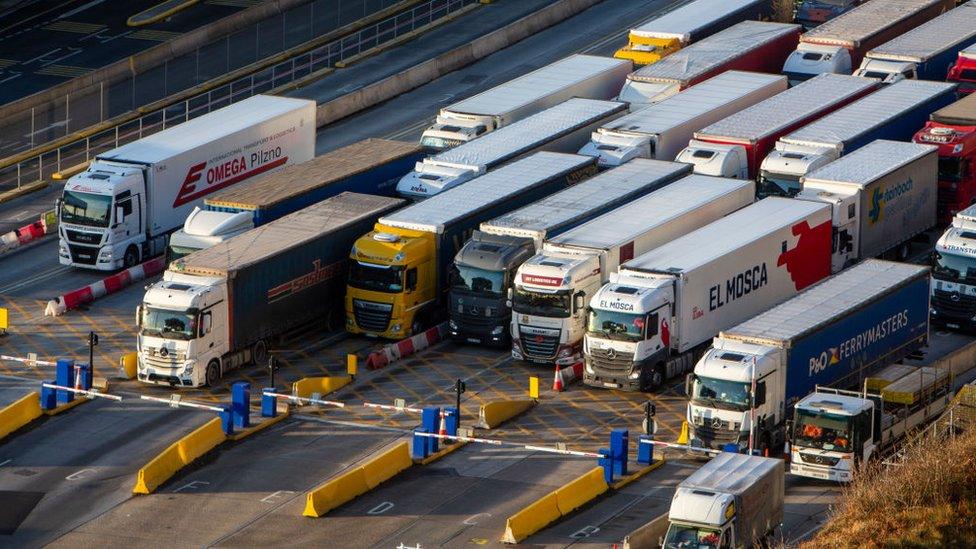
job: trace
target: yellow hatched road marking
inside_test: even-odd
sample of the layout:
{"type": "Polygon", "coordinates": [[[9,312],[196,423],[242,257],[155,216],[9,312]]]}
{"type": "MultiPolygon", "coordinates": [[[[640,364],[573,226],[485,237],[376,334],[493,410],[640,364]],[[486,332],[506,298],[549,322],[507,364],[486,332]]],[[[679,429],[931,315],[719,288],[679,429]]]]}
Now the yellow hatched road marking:
{"type": "Polygon", "coordinates": [[[82,22],[66,21],[57,21],[43,27],[46,30],[68,32],[82,34],[93,34],[107,27],[103,24],[82,22]]]}
{"type": "Polygon", "coordinates": [[[92,71],[90,68],[64,65],[55,65],[49,65],[36,71],[34,74],[66,77],[71,78],[82,76],[92,71]]]}
{"type": "Polygon", "coordinates": [[[9,67],[15,65],[19,63],[19,61],[10,59],[0,59],[0,69],[9,67]]]}
{"type": "Polygon", "coordinates": [[[181,33],[168,31],[146,29],[142,29],[125,35],[126,38],[142,40],[165,42],[181,35],[181,33]]]}
{"type": "Polygon", "coordinates": [[[264,0],[207,0],[204,4],[212,5],[230,7],[248,8],[260,4],[264,0]]]}

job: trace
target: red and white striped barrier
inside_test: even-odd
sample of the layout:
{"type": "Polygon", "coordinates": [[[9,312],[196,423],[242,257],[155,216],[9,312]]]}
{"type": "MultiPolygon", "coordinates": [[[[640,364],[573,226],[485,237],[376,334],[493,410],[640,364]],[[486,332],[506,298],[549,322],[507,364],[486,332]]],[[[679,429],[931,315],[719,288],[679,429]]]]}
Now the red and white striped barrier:
{"type": "Polygon", "coordinates": [[[6,233],[0,236],[0,255],[5,254],[19,247],[36,240],[48,234],[49,230],[53,230],[54,226],[49,227],[47,220],[50,217],[49,213],[43,214],[39,220],[20,228],[6,233]]]}
{"type": "Polygon", "coordinates": [[[570,366],[560,369],[556,369],[554,377],[553,391],[558,392],[563,391],[565,387],[574,382],[582,379],[584,368],[584,362],[578,362],[570,366]]]}
{"type": "Polygon", "coordinates": [[[46,361],[42,360],[38,360],[36,353],[28,353],[28,358],[4,355],[0,354],[0,361],[11,361],[23,363],[28,368],[34,368],[38,366],[56,366],[55,362],[46,361]]]}
{"type": "Polygon", "coordinates": [[[118,291],[137,281],[156,275],[165,269],[165,257],[161,256],[117,273],[82,288],[69,292],[49,301],[45,310],[45,316],[58,316],[79,306],[92,302],[98,298],[118,291]]]}
{"type": "Polygon", "coordinates": [[[416,335],[393,344],[386,345],[381,349],[369,354],[366,361],[367,369],[380,369],[391,363],[420,351],[442,340],[447,332],[447,323],[445,322],[416,335]]]}

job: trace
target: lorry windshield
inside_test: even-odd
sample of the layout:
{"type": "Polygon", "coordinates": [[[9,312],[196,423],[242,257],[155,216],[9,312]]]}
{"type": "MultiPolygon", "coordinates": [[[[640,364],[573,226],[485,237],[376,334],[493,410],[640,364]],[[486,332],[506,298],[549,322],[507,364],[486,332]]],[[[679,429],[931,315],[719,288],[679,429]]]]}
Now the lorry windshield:
{"type": "Polygon", "coordinates": [[[145,336],[182,340],[190,340],[196,338],[197,328],[197,315],[186,311],[176,311],[145,306],[142,309],[141,334],[145,336]]]}
{"type": "Polygon", "coordinates": [[[169,245],[167,252],[167,262],[171,262],[178,259],[182,258],[194,252],[200,250],[197,248],[193,248],[181,246],[177,246],[169,245]]]}
{"type": "Polygon", "coordinates": [[[350,266],[348,280],[349,285],[359,289],[392,293],[403,291],[403,274],[404,268],[400,266],[387,266],[353,261],[350,266]]]}
{"type": "Polygon", "coordinates": [[[442,137],[430,136],[423,136],[421,139],[420,144],[425,147],[436,150],[443,150],[451,148],[461,144],[463,140],[457,139],[450,139],[442,137]]]}
{"type": "Polygon", "coordinates": [[[720,541],[720,533],[718,530],[688,525],[676,524],[672,523],[667,532],[667,536],[664,543],[665,549],[706,548],[718,548],[720,541]]]}
{"type": "Polygon", "coordinates": [[[571,301],[569,290],[561,290],[554,293],[544,293],[527,290],[521,287],[516,287],[513,302],[513,310],[517,313],[559,318],[568,318],[571,313],[570,307],[571,301]]]}
{"type": "Polygon", "coordinates": [[[771,196],[791,197],[796,195],[801,189],[799,177],[791,174],[780,174],[761,170],[759,181],[757,188],[757,198],[760,199],[771,196]]]}
{"type": "Polygon", "coordinates": [[[72,191],[65,191],[62,199],[61,218],[63,222],[92,227],[108,227],[111,217],[112,196],[72,191]]]}
{"type": "Polygon", "coordinates": [[[960,157],[952,157],[940,156],[938,159],[938,177],[940,181],[955,182],[960,182],[967,177],[969,164],[967,159],[960,157]]]}
{"type": "Polygon", "coordinates": [[[456,265],[452,267],[452,285],[455,290],[468,291],[483,294],[491,294],[497,296],[501,296],[503,289],[505,277],[505,272],[489,270],[472,267],[456,265]]]}
{"type": "Polygon", "coordinates": [[[693,400],[699,405],[744,411],[749,409],[751,401],[750,394],[750,384],[739,381],[724,380],[700,376],[695,376],[695,382],[693,390],[693,400]]]}
{"type": "Polygon", "coordinates": [[[638,314],[632,314],[614,311],[591,309],[589,316],[588,331],[595,336],[601,336],[611,339],[616,339],[628,341],[641,341],[644,337],[644,331],[646,323],[646,315],[638,314]]]}
{"type": "Polygon", "coordinates": [[[815,412],[798,408],[794,430],[794,444],[799,447],[839,451],[851,451],[851,430],[852,420],[851,416],[815,412]]]}
{"type": "Polygon", "coordinates": [[[976,259],[951,253],[935,251],[933,254],[933,270],[932,274],[933,278],[946,281],[970,284],[976,284],[976,259]]]}

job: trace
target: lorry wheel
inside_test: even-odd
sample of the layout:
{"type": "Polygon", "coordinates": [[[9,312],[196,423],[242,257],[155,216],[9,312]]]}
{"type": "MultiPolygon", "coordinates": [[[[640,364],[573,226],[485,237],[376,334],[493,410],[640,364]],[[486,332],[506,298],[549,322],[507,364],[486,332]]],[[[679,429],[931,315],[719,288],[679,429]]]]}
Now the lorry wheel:
{"type": "Polygon", "coordinates": [[[134,245],[127,248],[123,258],[123,268],[131,268],[139,263],[139,253],[137,248],[134,245]]]}
{"type": "Polygon", "coordinates": [[[255,343],[252,349],[252,360],[254,364],[259,366],[264,365],[267,361],[267,346],[265,340],[260,340],[255,343]]]}
{"type": "Polygon", "coordinates": [[[206,371],[206,384],[210,387],[214,387],[219,381],[221,377],[220,372],[220,366],[218,361],[215,359],[208,363],[206,371]]]}

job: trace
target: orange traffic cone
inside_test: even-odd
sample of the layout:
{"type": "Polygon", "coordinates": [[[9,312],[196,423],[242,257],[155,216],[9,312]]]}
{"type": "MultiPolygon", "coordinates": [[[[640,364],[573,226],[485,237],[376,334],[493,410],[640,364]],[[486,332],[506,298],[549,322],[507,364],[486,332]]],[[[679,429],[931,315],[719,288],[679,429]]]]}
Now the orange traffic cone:
{"type": "Polygon", "coordinates": [[[561,371],[558,365],[556,365],[555,370],[553,388],[553,392],[562,392],[564,389],[562,376],[561,371]]]}
{"type": "Polygon", "coordinates": [[[442,436],[447,436],[448,434],[447,432],[445,415],[442,411],[440,418],[440,421],[438,434],[442,436]]]}
{"type": "Polygon", "coordinates": [[[75,368],[76,375],[75,378],[74,388],[77,390],[81,390],[81,372],[80,368],[75,368]]]}

